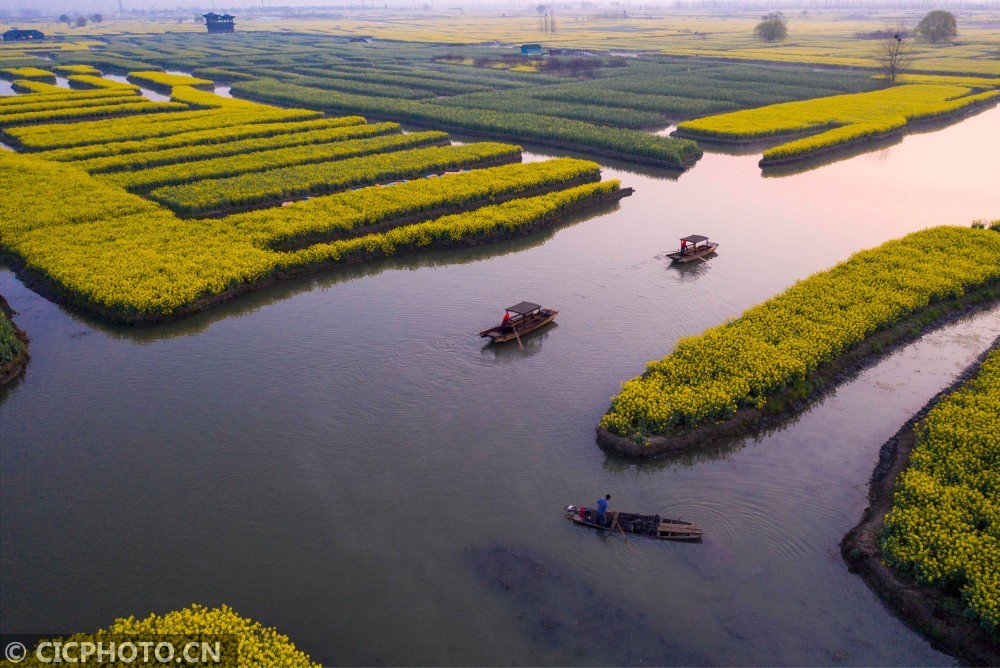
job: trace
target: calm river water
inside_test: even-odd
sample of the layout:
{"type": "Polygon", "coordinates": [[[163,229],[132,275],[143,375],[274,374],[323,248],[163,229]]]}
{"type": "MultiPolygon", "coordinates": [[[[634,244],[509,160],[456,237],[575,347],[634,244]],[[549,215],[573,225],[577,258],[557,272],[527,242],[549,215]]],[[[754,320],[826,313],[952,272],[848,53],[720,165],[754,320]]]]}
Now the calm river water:
{"type": "Polygon", "coordinates": [[[486,248],[429,254],[290,282],[174,324],[146,329],[111,328],[64,310],[29,291],[7,270],[0,271],[0,287],[33,339],[27,376],[0,394],[0,604],[3,632],[56,633],[96,629],[118,617],[222,602],[287,634],[315,659],[332,664],[728,664],[947,665],[953,662],[894,619],[838,556],[838,541],[860,516],[879,445],[1000,333],[1000,309],[943,329],[895,353],[780,430],[696,457],[637,463],[607,456],[595,445],[594,428],[620,383],[671,350],[678,339],[713,326],[856,251],[926,226],[999,216],[1000,108],[942,130],[910,136],[887,149],[784,178],[762,178],[754,156],[707,155],[680,179],[608,166],[604,174],[637,189],[619,205],[536,237],[486,248]],[[564,504],[590,504],[607,492],[614,508],[679,516],[705,525],[705,542],[690,545],[600,536],[563,519],[564,504]],[[526,341],[525,349],[485,347],[475,333],[523,298],[561,308],[558,324],[526,341]],[[680,236],[703,233],[722,244],[711,263],[677,270],[662,258],[680,236]]]}

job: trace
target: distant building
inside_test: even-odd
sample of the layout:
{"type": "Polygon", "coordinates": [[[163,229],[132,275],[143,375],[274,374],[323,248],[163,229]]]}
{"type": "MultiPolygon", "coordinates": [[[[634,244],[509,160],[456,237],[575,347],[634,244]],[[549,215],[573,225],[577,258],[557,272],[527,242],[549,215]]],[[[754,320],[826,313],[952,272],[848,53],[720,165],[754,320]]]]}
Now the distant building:
{"type": "Polygon", "coordinates": [[[574,56],[589,57],[597,55],[592,51],[582,49],[566,48],[552,48],[547,51],[550,56],[574,56]]]}
{"type": "Polygon", "coordinates": [[[16,41],[39,40],[43,40],[45,37],[43,33],[37,30],[26,30],[12,29],[3,33],[2,37],[4,41],[16,41]]]}
{"type": "Polygon", "coordinates": [[[541,44],[535,44],[524,44],[520,47],[520,51],[522,55],[542,55],[542,48],[541,44]]]}
{"type": "Polygon", "coordinates": [[[372,42],[373,37],[369,36],[358,36],[352,37],[349,41],[349,43],[368,43],[372,42]]]}
{"type": "Polygon", "coordinates": [[[234,33],[234,16],[229,14],[219,15],[213,12],[202,15],[205,19],[208,33],[234,33]]]}

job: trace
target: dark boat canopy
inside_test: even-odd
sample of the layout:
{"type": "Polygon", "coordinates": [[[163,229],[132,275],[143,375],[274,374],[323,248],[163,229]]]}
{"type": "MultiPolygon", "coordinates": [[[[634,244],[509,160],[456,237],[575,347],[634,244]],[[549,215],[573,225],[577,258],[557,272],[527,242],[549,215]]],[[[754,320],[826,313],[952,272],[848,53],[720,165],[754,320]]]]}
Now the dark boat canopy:
{"type": "Polygon", "coordinates": [[[541,308],[540,305],[525,301],[524,301],[506,309],[506,311],[519,315],[525,315],[541,308]]]}
{"type": "Polygon", "coordinates": [[[708,237],[699,235],[691,235],[681,239],[681,241],[686,241],[690,243],[699,243],[708,240],[708,237]]]}

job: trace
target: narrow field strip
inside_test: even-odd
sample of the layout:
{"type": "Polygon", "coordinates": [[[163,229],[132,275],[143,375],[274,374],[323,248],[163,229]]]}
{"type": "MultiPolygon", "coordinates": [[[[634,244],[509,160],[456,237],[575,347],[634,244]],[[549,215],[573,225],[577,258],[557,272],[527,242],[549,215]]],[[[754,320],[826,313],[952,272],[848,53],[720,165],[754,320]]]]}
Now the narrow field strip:
{"type": "Polygon", "coordinates": [[[648,364],[644,374],[624,383],[600,425],[614,435],[626,437],[641,445],[649,436],[664,435],[731,418],[742,407],[766,409],[771,396],[788,387],[809,381],[811,374],[869,336],[936,301],[1000,280],[1000,235],[994,231],[954,227],[938,227],[914,233],[852,256],[849,260],[799,282],[781,294],[750,309],[733,322],[707,330],[702,335],[680,339],[671,355],[648,364]]]}
{"type": "Polygon", "coordinates": [[[144,85],[156,89],[168,89],[178,86],[210,86],[213,82],[209,80],[185,75],[178,75],[155,71],[133,71],[128,73],[127,78],[132,84],[144,85]]]}
{"type": "Polygon", "coordinates": [[[123,155],[131,153],[154,153],[170,149],[203,146],[208,147],[255,138],[273,137],[298,133],[306,134],[315,131],[366,124],[365,119],[359,116],[350,116],[272,123],[259,123],[181,132],[165,136],[135,140],[119,141],[49,150],[36,154],[46,159],[60,161],[79,161],[95,158],[123,155]]]}
{"type": "Polygon", "coordinates": [[[260,106],[255,103],[244,100],[219,96],[214,93],[189,86],[176,86],[170,89],[170,101],[184,102],[194,109],[212,109],[216,108],[239,109],[251,109],[260,106]]]}
{"type": "MultiPolygon", "coordinates": [[[[338,126],[326,129],[300,131],[247,139],[205,144],[185,145],[166,149],[118,154],[74,161],[75,166],[92,173],[141,170],[159,166],[187,162],[205,161],[210,159],[279,149],[289,147],[314,144],[324,144],[396,133],[401,130],[398,123],[379,123],[338,126]]],[[[49,154],[39,154],[48,159],[49,154]]]]}
{"type": "Polygon", "coordinates": [[[627,159],[643,159],[680,169],[698,159],[702,153],[694,142],[651,135],[640,131],[610,128],[574,120],[528,114],[454,108],[424,102],[335,93],[272,81],[262,81],[234,83],[233,92],[270,102],[308,106],[326,110],[371,114],[402,120],[413,120],[444,128],[485,132],[521,139],[575,146],[608,153],[627,159]]]}
{"type": "Polygon", "coordinates": [[[391,135],[289,147],[197,161],[166,165],[133,171],[116,172],[101,175],[101,179],[116,186],[133,191],[145,191],[167,186],[185,185],[196,189],[201,180],[213,180],[272,171],[297,165],[306,165],[314,163],[328,163],[371,154],[389,153],[422,146],[447,144],[448,138],[447,133],[429,131],[417,133],[391,135]]]}
{"type": "Polygon", "coordinates": [[[50,100],[46,98],[55,96],[39,96],[40,100],[30,104],[24,104],[0,106],[0,123],[5,123],[6,118],[23,114],[33,114],[41,112],[104,107],[125,104],[140,104],[148,101],[133,94],[126,93],[108,97],[50,100]]]}
{"type": "Polygon", "coordinates": [[[776,136],[816,132],[813,136],[780,145],[764,151],[762,164],[806,156],[820,150],[895,131],[914,121],[943,116],[998,99],[1000,92],[992,91],[976,94],[968,87],[949,85],[910,84],[874,92],[834,96],[734,112],[683,122],[678,125],[678,134],[695,138],[741,142],[776,136]]]}
{"type": "Polygon", "coordinates": [[[70,91],[62,89],[62,94],[25,94],[0,98],[0,110],[7,110],[28,105],[35,105],[43,102],[54,103],[58,102],[79,101],[122,99],[137,99],[139,95],[135,92],[114,90],[70,91]]]}
{"type": "MultiPolygon", "coordinates": [[[[0,203],[0,249],[20,267],[38,277],[68,303],[118,322],[140,322],[168,318],[205,308],[262,285],[337,264],[370,260],[405,251],[486,242],[529,232],[558,220],[565,212],[623,196],[616,182],[587,184],[433,220],[314,246],[296,252],[277,252],[264,245],[266,223],[259,217],[210,219],[185,221],[154,203],[101,182],[81,170],[62,163],[7,152],[0,155],[0,183],[7,195],[0,203]],[[69,189],[69,197],[59,196],[62,189],[69,189]]],[[[408,184],[359,191],[360,202],[349,204],[353,191],[313,207],[302,202],[300,212],[309,218],[328,217],[326,225],[337,226],[339,213],[353,216],[352,228],[364,225],[363,216],[374,214],[373,220],[418,209],[429,212],[443,203],[485,204],[488,197],[527,192],[540,184],[555,187],[597,177],[595,164],[567,159],[547,164],[515,165],[479,176],[460,174],[426,181],[427,192],[408,184]],[[392,189],[401,186],[406,190],[393,194],[392,189]]],[[[451,163],[495,154],[515,158],[517,147],[464,145],[447,149],[451,163]]],[[[296,221],[289,217],[283,232],[295,234],[296,221]]],[[[299,216],[299,232],[311,224],[299,216]]],[[[268,211],[280,219],[284,210],[268,211]]]]}
{"type": "Polygon", "coordinates": [[[53,72],[35,67],[5,67],[0,69],[0,79],[12,80],[29,80],[47,82],[55,84],[56,80],[56,76],[53,72]]]}
{"type": "Polygon", "coordinates": [[[99,75],[70,75],[66,78],[71,88],[86,90],[127,90],[139,92],[140,87],[133,84],[121,82],[105,78],[99,75]]]}
{"type": "Polygon", "coordinates": [[[597,163],[571,158],[559,158],[539,163],[512,164],[447,175],[436,178],[418,179],[385,187],[376,186],[314,198],[287,206],[248,212],[225,217],[221,220],[239,229],[258,245],[272,246],[324,236],[357,234],[372,226],[450,206],[475,206],[500,198],[548,187],[555,187],[574,181],[596,181],[600,179],[600,167],[597,163]]]}
{"type": "Polygon", "coordinates": [[[468,167],[488,162],[520,160],[520,147],[501,143],[483,142],[457,146],[422,148],[404,152],[360,157],[333,162],[295,166],[232,177],[157,188],[149,193],[149,197],[184,215],[200,214],[260,204],[297,196],[330,192],[397,179],[411,178],[437,172],[468,167]]]}
{"type": "Polygon", "coordinates": [[[573,119],[603,125],[633,128],[652,126],[664,123],[665,117],[661,114],[622,108],[618,106],[600,106],[577,102],[567,102],[529,97],[518,91],[505,91],[497,93],[483,93],[435,99],[431,103],[443,106],[513,112],[520,112],[573,119]]]}
{"type": "Polygon", "coordinates": [[[0,115],[0,126],[5,128],[17,125],[22,126],[30,124],[49,123],[59,120],[69,120],[85,118],[115,117],[138,114],[147,115],[172,112],[179,112],[189,109],[187,105],[181,103],[167,102],[154,102],[146,100],[130,101],[123,103],[116,101],[92,106],[76,106],[69,108],[53,109],[42,111],[13,113],[0,115]]]}
{"type": "Polygon", "coordinates": [[[7,129],[6,133],[24,150],[39,150],[69,147],[137,139],[145,139],[198,130],[205,130],[250,124],[313,119],[322,116],[322,112],[300,109],[286,109],[270,108],[262,105],[260,110],[235,111],[227,109],[177,112],[155,116],[141,116],[135,118],[80,122],[71,124],[39,125],[7,129]]]}
{"type": "Polygon", "coordinates": [[[101,71],[90,65],[56,64],[50,69],[58,74],[67,75],[92,75],[99,76],[101,71]]]}
{"type": "Polygon", "coordinates": [[[417,250],[442,242],[451,245],[473,238],[481,238],[496,234],[507,237],[560,215],[564,210],[588,201],[598,199],[620,189],[618,180],[587,184],[535,197],[520,199],[463,213],[442,217],[432,221],[395,228],[383,234],[375,234],[323,244],[316,244],[289,254],[282,262],[282,268],[289,269],[322,263],[349,261],[353,255],[368,258],[381,256],[388,257],[403,251],[417,250]]]}

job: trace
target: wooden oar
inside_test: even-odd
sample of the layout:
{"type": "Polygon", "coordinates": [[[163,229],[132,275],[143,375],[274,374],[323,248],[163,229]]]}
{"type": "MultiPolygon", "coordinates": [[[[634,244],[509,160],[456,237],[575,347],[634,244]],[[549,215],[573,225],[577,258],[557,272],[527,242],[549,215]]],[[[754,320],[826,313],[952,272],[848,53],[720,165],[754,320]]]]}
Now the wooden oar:
{"type": "Polygon", "coordinates": [[[613,528],[617,528],[622,535],[625,540],[627,546],[631,549],[631,544],[625,533],[618,522],[617,513],[614,514],[613,528]]]}
{"type": "Polygon", "coordinates": [[[523,350],[523,345],[516,328],[516,324],[512,323],[511,325],[513,330],[520,349],[523,350]]]}

